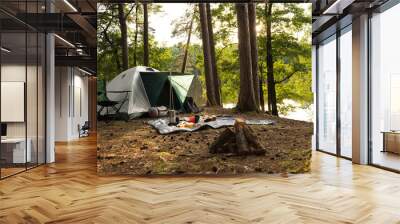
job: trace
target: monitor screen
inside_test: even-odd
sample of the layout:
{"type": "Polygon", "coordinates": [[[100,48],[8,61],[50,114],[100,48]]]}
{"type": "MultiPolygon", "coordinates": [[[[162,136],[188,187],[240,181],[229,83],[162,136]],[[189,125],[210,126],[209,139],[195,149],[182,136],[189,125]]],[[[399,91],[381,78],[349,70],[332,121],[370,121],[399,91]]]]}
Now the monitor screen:
{"type": "Polygon", "coordinates": [[[7,124],[5,123],[1,123],[1,136],[7,136],[7,124]]]}

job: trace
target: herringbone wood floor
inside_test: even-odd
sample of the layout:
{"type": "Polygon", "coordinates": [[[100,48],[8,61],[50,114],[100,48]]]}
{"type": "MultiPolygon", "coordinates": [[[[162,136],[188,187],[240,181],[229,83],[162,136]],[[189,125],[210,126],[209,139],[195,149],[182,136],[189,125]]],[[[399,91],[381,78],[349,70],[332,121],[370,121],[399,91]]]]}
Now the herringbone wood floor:
{"type": "Polygon", "coordinates": [[[94,138],[87,138],[81,141],[57,145],[57,163],[35,169],[0,182],[0,223],[174,223],[350,223],[400,223],[400,175],[371,167],[353,165],[348,161],[317,152],[313,156],[312,172],[308,174],[294,175],[287,177],[276,175],[263,175],[232,177],[177,177],[149,178],[117,177],[97,177],[96,172],[96,144],[94,138]]]}

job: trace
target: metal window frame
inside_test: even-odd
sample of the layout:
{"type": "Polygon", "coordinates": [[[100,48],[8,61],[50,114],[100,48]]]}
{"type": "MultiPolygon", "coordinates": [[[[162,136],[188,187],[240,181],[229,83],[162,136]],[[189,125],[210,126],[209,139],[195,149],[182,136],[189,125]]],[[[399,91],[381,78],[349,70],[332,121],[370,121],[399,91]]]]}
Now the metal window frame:
{"type": "Polygon", "coordinates": [[[330,28],[331,35],[322,34],[323,38],[319,40],[316,46],[316,135],[316,151],[322,152],[331,155],[348,160],[352,161],[352,158],[342,155],[341,144],[341,118],[340,114],[341,110],[340,106],[341,100],[340,94],[341,68],[341,62],[340,47],[341,37],[345,32],[349,32],[348,27],[352,25],[352,23],[348,21],[352,17],[346,17],[342,20],[348,20],[340,24],[340,20],[330,28]],[[336,41],[336,62],[335,60],[336,66],[336,126],[336,152],[334,153],[330,152],[319,147],[319,121],[319,92],[319,57],[319,47],[321,43],[327,41],[330,37],[331,39],[333,35],[335,37],[332,41],[336,41]],[[334,33],[332,33],[332,29],[336,29],[334,33]]]}
{"type": "MultiPolygon", "coordinates": [[[[368,16],[368,23],[367,38],[368,44],[367,64],[368,68],[367,71],[368,93],[367,98],[368,106],[368,125],[367,123],[368,131],[368,158],[367,165],[375,167],[392,172],[400,173],[400,170],[395,169],[375,163],[373,161],[373,152],[372,129],[372,58],[372,26],[371,21],[373,17],[373,13],[382,13],[399,4],[400,0],[390,0],[378,7],[373,9],[367,10],[368,16]]],[[[340,23],[340,20],[333,26],[336,26],[336,33],[332,33],[333,27],[327,28],[325,33],[323,32],[314,39],[318,40],[316,44],[316,103],[316,134],[315,132],[316,140],[316,151],[322,152],[331,155],[349,160],[353,159],[342,155],[341,156],[340,137],[341,128],[340,123],[340,107],[340,92],[340,87],[337,86],[336,101],[337,102],[336,109],[336,128],[337,126],[336,135],[336,144],[337,148],[336,153],[331,153],[319,148],[319,103],[319,59],[318,52],[320,43],[335,35],[336,47],[339,48],[340,44],[340,39],[341,33],[345,28],[353,23],[348,24],[344,27],[337,26],[337,23],[340,23]]],[[[340,49],[336,51],[337,61],[337,76],[336,85],[340,85],[340,49]]]]}
{"type": "Polygon", "coordinates": [[[368,62],[367,76],[368,84],[368,106],[367,104],[368,110],[367,112],[368,120],[368,165],[385,170],[396,173],[400,173],[400,169],[396,169],[386,166],[380,164],[374,163],[373,156],[374,149],[373,144],[372,115],[373,117],[372,108],[373,103],[372,100],[373,89],[372,86],[372,55],[373,51],[372,46],[372,21],[374,13],[383,13],[388,10],[397,5],[400,4],[400,0],[389,0],[382,5],[377,8],[368,11],[368,28],[367,32],[368,50],[367,58],[368,62]]]}

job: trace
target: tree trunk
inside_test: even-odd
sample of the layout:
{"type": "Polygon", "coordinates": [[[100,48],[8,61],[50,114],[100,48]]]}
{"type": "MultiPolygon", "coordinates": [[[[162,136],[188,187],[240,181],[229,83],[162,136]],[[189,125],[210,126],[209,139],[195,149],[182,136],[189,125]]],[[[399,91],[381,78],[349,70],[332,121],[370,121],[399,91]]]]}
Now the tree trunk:
{"type": "Polygon", "coordinates": [[[274,75],[274,68],[272,50],[272,34],[271,29],[272,29],[271,25],[272,11],[272,3],[268,3],[265,8],[266,12],[266,18],[267,30],[266,28],[267,33],[266,48],[267,54],[266,58],[267,62],[267,81],[268,99],[269,109],[272,115],[278,116],[276,93],[274,75]]]}
{"type": "Polygon", "coordinates": [[[135,25],[134,42],[134,53],[133,57],[134,61],[134,67],[138,66],[137,65],[137,53],[138,37],[138,27],[139,29],[138,22],[138,14],[139,4],[136,4],[135,13],[135,25]]]}
{"type": "Polygon", "coordinates": [[[201,28],[201,32],[203,48],[204,60],[205,76],[206,82],[207,100],[207,104],[210,106],[214,106],[218,105],[218,101],[217,100],[216,101],[214,80],[212,74],[211,53],[208,29],[207,20],[206,6],[205,3],[199,3],[200,22],[201,28]]]}
{"type": "Polygon", "coordinates": [[[262,145],[261,145],[257,136],[251,128],[250,126],[246,125],[245,121],[240,119],[236,119],[233,131],[229,128],[225,129],[215,141],[211,145],[209,148],[209,152],[213,154],[224,153],[228,153],[241,156],[246,155],[265,155],[266,151],[262,145]]]}
{"type": "Polygon", "coordinates": [[[216,101],[218,106],[221,106],[221,97],[220,80],[218,75],[216,62],[215,47],[214,37],[213,33],[212,22],[212,15],[210,5],[209,3],[206,3],[206,8],[207,22],[209,38],[210,51],[212,76],[214,81],[215,98],[216,101]]]}
{"type": "Polygon", "coordinates": [[[181,70],[181,73],[185,73],[187,61],[188,53],[191,39],[193,24],[195,16],[193,13],[193,15],[189,25],[188,36],[185,48],[184,56],[181,70]]]}
{"type": "Polygon", "coordinates": [[[265,112],[265,103],[264,98],[263,85],[264,81],[263,74],[263,69],[262,64],[260,64],[259,71],[259,87],[260,101],[261,111],[264,112],[265,112]]]}
{"type": "Polygon", "coordinates": [[[252,71],[251,48],[250,40],[249,27],[248,4],[244,3],[236,3],[237,18],[238,28],[239,52],[240,70],[240,86],[238,108],[241,111],[259,111],[259,106],[258,106],[255,98],[254,85],[252,71]]]}
{"type": "Polygon", "coordinates": [[[147,3],[143,3],[143,13],[144,17],[143,30],[143,41],[144,47],[143,51],[144,53],[144,66],[149,66],[149,50],[148,33],[148,8],[147,3]]]}
{"type": "Polygon", "coordinates": [[[253,81],[253,85],[255,96],[255,98],[257,105],[260,105],[260,87],[258,71],[258,55],[257,40],[257,36],[256,25],[257,27],[256,18],[256,5],[253,3],[249,3],[248,5],[249,27],[250,38],[251,50],[251,61],[253,81]]]}
{"type": "Polygon", "coordinates": [[[129,63],[128,58],[128,52],[127,27],[125,14],[124,9],[124,5],[123,3],[119,3],[118,6],[118,15],[120,27],[121,34],[121,38],[122,58],[122,66],[123,70],[127,70],[129,66],[128,63],[129,63]]]}

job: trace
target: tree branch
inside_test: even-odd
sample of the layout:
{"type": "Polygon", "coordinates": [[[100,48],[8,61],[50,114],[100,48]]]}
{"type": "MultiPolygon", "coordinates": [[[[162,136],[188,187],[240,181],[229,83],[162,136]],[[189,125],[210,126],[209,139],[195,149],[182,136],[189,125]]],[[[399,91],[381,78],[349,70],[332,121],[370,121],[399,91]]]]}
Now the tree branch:
{"type": "Polygon", "coordinates": [[[298,72],[300,71],[295,71],[293,72],[281,80],[277,81],[274,82],[275,86],[277,84],[279,84],[288,80],[294,75],[298,72]]]}
{"type": "MultiPolygon", "coordinates": [[[[136,4],[132,4],[132,6],[126,14],[125,13],[124,19],[126,20],[134,8],[135,8],[136,4]]],[[[137,16],[136,14],[135,16],[137,16]]]]}

